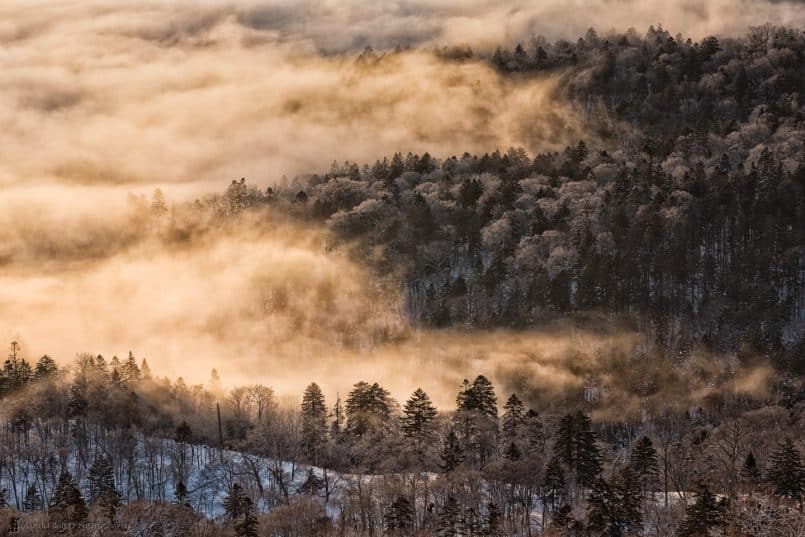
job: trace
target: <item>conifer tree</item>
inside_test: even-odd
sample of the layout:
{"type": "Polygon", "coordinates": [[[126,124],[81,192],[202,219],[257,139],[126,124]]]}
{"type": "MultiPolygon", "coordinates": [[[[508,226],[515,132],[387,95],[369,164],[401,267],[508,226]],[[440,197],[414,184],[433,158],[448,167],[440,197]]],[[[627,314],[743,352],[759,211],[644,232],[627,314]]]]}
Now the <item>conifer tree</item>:
{"type": "Polygon", "coordinates": [[[377,383],[371,384],[362,381],[355,384],[346,402],[346,428],[348,433],[355,437],[361,437],[368,432],[387,427],[391,416],[391,406],[393,401],[388,391],[383,388],[377,383]]]}
{"type": "Polygon", "coordinates": [[[578,483],[583,486],[588,487],[594,483],[596,478],[601,472],[601,461],[599,451],[596,445],[595,434],[591,431],[591,419],[582,412],[578,411],[566,415],[561,419],[555,448],[565,465],[572,470],[578,483]]]}
{"type": "Polygon", "coordinates": [[[805,472],[802,465],[799,451],[795,447],[791,438],[787,437],[780,444],[778,448],[770,457],[766,479],[772,486],[776,495],[799,500],[805,491],[805,472]]]}
{"type": "Polygon", "coordinates": [[[259,524],[254,512],[252,501],[247,496],[243,503],[243,511],[242,520],[238,521],[234,526],[237,537],[257,537],[259,524]]]}
{"type": "Polygon", "coordinates": [[[542,486],[543,494],[542,494],[544,501],[549,502],[552,510],[554,509],[556,505],[562,502],[565,496],[566,486],[564,471],[558,458],[555,456],[549,460],[542,486]]]}
{"type": "Polygon", "coordinates": [[[520,459],[522,455],[522,453],[515,442],[513,440],[506,449],[503,454],[504,458],[510,461],[516,461],[520,459]]]}
{"type": "Polygon", "coordinates": [[[453,495],[449,495],[445,504],[439,513],[437,525],[437,535],[440,537],[458,537],[462,536],[461,518],[461,511],[457,501],[453,495]]]}
{"type": "Polygon", "coordinates": [[[231,520],[236,520],[243,516],[246,513],[248,497],[240,484],[234,483],[231,487],[227,496],[223,501],[223,505],[227,518],[231,520]]]}
{"type": "Polygon", "coordinates": [[[189,443],[192,439],[192,430],[189,425],[185,420],[182,420],[175,430],[175,440],[177,443],[184,444],[189,443]]]}
{"type": "Polygon", "coordinates": [[[406,402],[403,409],[403,415],[401,418],[401,428],[404,435],[409,438],[413,439],[426,440],[429,432],[429,426],[437,416],[437,412],[429,397],[421,388],[418,388],[406,402]]]}
{"type": "Polygon", "coordinates": [[[526,428],[526,434],[528,445],[527,449],[529,453],[544,451],[545,443],[545,436],[542,423],[537,412],[532,409],[529,409],[526,414],[525,418],[526,428]]]}
{"type": "Polygon", "coordinates": [[[516,394],[512,394],[506,402],[504,406],[504,413],[502,419],[503,436],[507,441],[512,441],[519,436],[522,428],[526,422],[526,412],[523,404],[516,394]]]}
{"type": "Polygon", "coordinates": [[[406,402],[403,408],[403,414],[401,418],[401,428],[403,435],[414,443],[414,448],[421,464],[424,459],[424,449],[425,445],[433,440],[435,433],[432,426],[433,422],[437,415],[437,411],[427,394],[419,387],[406,402]]]}
{"type": "Polygon", "coordinates": [[[452,427],[448,432],[447,436],[443,442],[441,454],[442,463],[440,465],[441,470],[446,474],[451,472],[460,466],[463,460],[463,450],[454,429],[452,427]]]}
{"type": "Polygon", "coordinates": [[[49,355],[44,355],[37,361],[34,372],[34,378],[38,380],[50,377],[58,371],[55,361],[49,355]]]}
{"type": "Polygon", "coordinates": [[[71,384],[68,396],[67,413],[70,418],[82,417],[86,415],[88,408],[88,402],[84,394],[85,385],[78,378],[71,384]]]}
{"type": "Polygon", "coordinates": [[[471,385],[466,379],[457,398],[457,406],[459,411],[477,411],[482,415],[497,421],[498,416],[497,401],[494,388],[490,381],[484,375],[478,375],[471,385]]]}
{"type": "Polygon", "coordinates": [[[327,424],[327,411],[324,396],[319,386],[315,383],[311,383],[305,390],[303,395],[301,411],[302,421],[302,446],[307,456],[316,464],[321,448],[326,444],[327,424]]]}
{"type": "Polygon", "coordinates": [[[751,485],[756,485],[759,481],[761,476],[760,473],[760,469],[756,459],[752,451],[750,449],[744,460],[741,470],[741,477],[744,482],[751,485]]]}
{"type": "Polygon", "coordinates": [[[677,531],[678,537],[706,537],[711,535],[710,530],[717,527],[721,526],[723,522],[723,517],[726,505],[723,501],[718,501],[714,495],[705,484],[700,484],[699,489],[694,502],[687,506],[685,518],[677,531]]]}
{"type": "Polygon", "coordinates": [[[337,395],[336,401],[330,414],[332,420],[330,430],[331,437],[335,442],[340,438],[345,426],[345,416],[342,402],[339,395],[337,395]]]}
{"type": "Polygon", "coordinates": [[[49,514],[54,525],[62,528],[77,524],[84,520],[87,516],[87,510],[86,505],[79,489],[69,472],[64,471],[61,475],[54,491],[49,509],[49,514]]]}
{"type": "Polygon", "coordinates": [[[109,520],[114,520],[115,515],[120,503],[120,497],[115,487],[112,468],[108,458],[104,456],[99,456],[95,460],[89,471],[89,499],[90,503],[100,505],[109,520]]]}
{"type": "Polygon", "coordinates": [[[639,485],[636,475],[630,466],[626,466],[620,475],[609,482],[600,477],[595,480],[588,501],[588,529],[597,535],[604,535],[612,537],[620,537],[630,534],[639,527],[641,521],[639,485]]]}
{"type": "Polygon", "coordinates": [[[643,436],[635,442],[631,451],[629,464],[632,469],[640,481],[642,490],[647,491],[654,486],[659,475],[658,458],[657,453],[649,437],[643,436]]]}
{"type": "Polygon", "coordinates": [[[123,381],[128,384],[138,383],[141,378],[141,372],[133,353],[129,351],[128,357],[122,365],[120,369],[120,374],[123,381]]]}
{"type": "Polygon", "coordinates": [[[413,526],[413,521],[414,515],[413,508],[410,501],[404,496],[400,495],[391,503],[384,517],[386,528],[393,535],[408,535],[413,526]]]}

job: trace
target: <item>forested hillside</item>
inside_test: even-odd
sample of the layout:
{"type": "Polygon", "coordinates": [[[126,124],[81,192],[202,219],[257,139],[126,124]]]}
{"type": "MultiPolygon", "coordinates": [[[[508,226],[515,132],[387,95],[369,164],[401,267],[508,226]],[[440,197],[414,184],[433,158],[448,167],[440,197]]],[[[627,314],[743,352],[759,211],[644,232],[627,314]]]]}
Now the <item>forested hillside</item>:
{"type": "MultiPolygon", "coordinates": [[[[512,51],[498,50],[490,60],[500,69],[519,77],[561,72],[563,92],[585,110],[589,121],[610,135],[581,141],[561,152],[532,155],[518,147],[475,156],[392,155],[372,163],[334,163],[329,172],[296,178],[292,186],[264,194],[235,181],[221,201],[224,212],[265,203],[281,205],[302,216],[322,220],[346,238],[358,238],[380,272],[393,272],[400,277],[410,319],[429,326],[526,326],[569,312],[600,310],[620,316],[632,316],[666,349],[685,353],[698,344],[731,351],[747,348],[776,358],[778,365],[801,373],[805,316],[805,222],[804,105],[798,90],[805,86],[805,39],[798,30],[764,26],[739,39],[708,38],[697,44],[652,28],[643,38],[634,32],[598,37],[593,29],[575,44],[534,39],[528,51],[519,45],[512,51]]],[[[358,60],[380,67],[386,58],[368,50],[358,60]]],[[[457,61],[455,51],[440,52],[457,61]]]]}

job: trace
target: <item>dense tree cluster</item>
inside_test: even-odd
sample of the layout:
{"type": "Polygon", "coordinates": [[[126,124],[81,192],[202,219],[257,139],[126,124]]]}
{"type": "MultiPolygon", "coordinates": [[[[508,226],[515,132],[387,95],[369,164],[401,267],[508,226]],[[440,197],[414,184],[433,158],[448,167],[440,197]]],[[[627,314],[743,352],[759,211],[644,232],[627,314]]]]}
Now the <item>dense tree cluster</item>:
{"type": "Polygon", "coordinates": [[[598,309],[622,315],[637,315],[643,328],[665,346],[681,353],[700,343],[725,351],[745,347],[776,356],[780,365],[797,370],[805,341],[798,327],[805,318],[805,208],[804,109],[798,90],[805,87],[802,33],[791,29],[763,26],[738,39],[706,38],[697,44],[652,27],[643,38],[634,32],[600,38],[592,30],[575,44],[534,39],[530,50],[498,51],[492,59],[502,71],[563,71],[562,91],[610,133],[610,139],[594,135],[561,151],[530,155],[520,148],[440,159],[428,154],[395,154],[369,165],[334,163],[328,173],[298,177],[292,182],[263,192],[235,180],[224,195],[207,199],[223,215],[270,203],[303,217],[323,220],[345,237],[362,239],[364,252],[383,272],[398,274],[403,283],[408,315],[416,322],[437,326],[522,326],[565,313],[598,309]]]}
{"type": "Polygon", "coordinates": [[[796,535],[805,485],[801,451],[802,409],[770,405],[747,407],[740,402],[687,412],[669,412],[652,421],[632,422],[616,419],[594,422],[582,408],[550,413],[528,408],[514,392],[501,405],[494,384],[482,374],[457,386],[456,408],[438,411],[425,391],[419,388],[400,406],[378,382],[357,382],[345,400],[329,403],[318,384],[309,384],[296,407],[278,402],[267,386],[244,386],[225,390],[216,372],[205,387],[157,378],[132,354],[123,361],[82,354],[73,364],[31,382],[3,399],[0,451],[1,524],[35,524],[67,534],[83,535],[92,528],[103,528],[110,535],[162,534],[167,535],[203,535],[210,530],[239,537],[301,535],[529,535],[640,535],[652,527],[662,535],[703,535],[718,531],[768,535],[796,535]],[[219,430],[216,401],[220,405],[222,422],[219,430]]]}

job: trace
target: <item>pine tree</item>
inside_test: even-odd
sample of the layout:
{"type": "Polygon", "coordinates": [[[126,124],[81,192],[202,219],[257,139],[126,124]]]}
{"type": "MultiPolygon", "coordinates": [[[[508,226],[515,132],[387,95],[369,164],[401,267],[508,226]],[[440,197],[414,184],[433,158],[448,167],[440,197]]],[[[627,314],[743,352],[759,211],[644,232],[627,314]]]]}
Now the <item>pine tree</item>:
{"type": "Polygon", "coordinates": [[[184,444],[189,443],[192,439],[192,431],[190,427],[187,422],[183,420],[177,427],[175,431],[175,440],[177,443],[184,444]]]}
{"type": "Polygon", "coordinates": [[[152,377],[152,373],[150,367],[145,358],[143,358],[141,362],[140,368],[141,378],[145,380],[150,380],[152,377]]]}
{"type": "Polygon", "coordinates": [[[98,456],[89,471],[89,496],[90,502],[99,505],[109,520],[113,521],[120,503],[120,496],[115,488],[113,475],[111,466],[107,457],[98,456]]]}
{"type": "Polygon", "coordinates": [[[544,451],[545,441],[545,436],[542,423],[537,412],[532,409],[529,409],[525,416],[526,424],[526,433],[528,445],[527,449],[529,453],[544,451]]]}
{"type": "Polygon", "coordinates": [[[405,496],[398,496],[391,504],[388,509],[384,518],[385,520],[386,529],[394,534],[405,535],[412,529],[414,514],[411,502],[405,496]]]}
{"type": "Polygon", "coordinates": [[[223,505],[227,518],[234,521],[245,515],[248,506],[246,502],[251,503],[248,497],[240,484],[234,483],[231,487],[227,496],[223,501],[223,505]]]}
{"type": "Polygon", "coordinates": [[[504,413],[502,419],[503,436],[507,440],[512,441],[518,437],[522,428],[526,422],[526,417],[525,408],[521,400],[513,393],[504,405],[504,413]]]}
{"type": "Polygon", "coordinates": [[[393,402],[389,392],[376,383],[371,385],[362,381],[355,384],[346,402],[347,432],[356,437],[361,437],[368,432],[373,431],[387,427],[391,416],[391,406],[393,402]]]}
{"type": "Polygon", "coordinates": [[[463,450],[454,429],[452,427],[448,432],[447,436],[443,444],[441,454],[442,463],[440,465],[441,470],[446,474],[451,472],[460,466],[463,460],[463,450]]]}
{"type": "Polygon", "coordinates": [[[302,423],[302,446],[307,456],[316,464],[321,448],[326,444],[327,424],[327,411],[324,397],[320,388],[316,383],[311,383],[305,390],[303,396],[301,409],[302,423]]]}
{"type": "Polygon", "coordinates": [[[786,437],[780,444],[777,450],[771,455],[766,480],[773,486],[775,494],[786,497],[799,500],[805,491],[805,472],[802,465],[799,451],[795,447],[791,438],[786,437]]]}
{"type": "Polygon", "coordinates": [[[506,449],[503,454],[504,458],[510,461],[516,461],[520,459],[522,455],[522,453],[515,442],[513,440],[506,449]]]}
{"type": "Polygon", "coordinates": [[[87,517],[87,508],[81,493],[69,472],[63,472],[54,491],[49,509],[49,514],[54,525],[60,528],[65,528],[79,523],[87,517]]]}
{"type": "Polygon", "coordinates": [[[437,525],[437,535],[440,537],[460,537],[462,534],[461,529],[461,514],[459,506],[454,496],[449,495],[445,504],[439,513],[437,525]]]}
{"type": "Polygon", "coordinates": [[[23,504],[23,510],[28,512],[33,511],[40,510],[44,507],[42,498],[36,485],[32,483],[28,486],[23,504]]]}
{"type": "Polygon", "coordinates": [[[549,502],[552,509],[564,499],[566,488],[565,476],[564,471],[558,458],[555,456],[549,460],[547,467],[543,483],[543,497],[545,501],[549,502]]]}
{"type": "Polygon", "coordinates": [[[678,537],[706,537],[710,535],[710,530],[723,524],[723,516],[726,505],[724,502],[719,502],[705,484],[701,484],[694,503],[687,506],[686,511],[686,516],[684,520],[677,531],[678,537]]]}
{"type": "Polygon", "coordinates": [[[141,371],[133,354],[130,350],[127,360],[121,365],[120,374],[123,381],[128,384],[138,383],[141,378],[141,371]]]}
{"type": "Polygon", "coordinates": [[[588,499],[588,528],[598,535],[604,535],[612,537],[619,537],[631,534],[634,530],[640,526],[641,519],[640,508],[640,493],[637,477],[631,467],[626,466],[620,475],[610,482],[598,477],[594,483],[588,499]]]}
{"type": "Polygon", "coordinates": [[[254,512],[252,501],[247,496],[243,503],[243,518],[235,524],[236,537],[257,537],[259,524],[254,512]]]}
{"type": "Polygon", "coordinates": [[[457,406],[459,411],[476,411],[485,416],[497,421],[498,416],[497,401],[493,385],[484,375],[478,375],[471,385],[465,378],[460,392],[457,398],[457,406]]]}
{"type": "Polygon", "coordinates": [[[44,355],[37,361],[34,372],[34,378],[37,380],[47,378],[55,374],[58,370],[55,361],[47,355],[44,355]]]}
{"type": "Polygon", "coordinates": [[[345,416],[342,402],[339,395],[337,397],[330,417],[332,418],[331,427],[331,437],[336,441],[340,438],[341,434],[344,430],[345,422],[345,416]]]}
{"type": "Polygon", "coordinates": [[[635,442],[631,452],[629,464],[639,479],[642,485],[642,490],[646,491],[655,484],[659,474],[657,453],[649,437],[643,436],[635,442]]]}
{"type": "Polygon", "coordinates": [[[88,402],[84,394],[85,384],[78,379],[77,379],[71,384],[68,396],[67,413],[70,418],[82,417],[86,415],[88,408],[88,402]]]}
{"type": "Polygon", "coordinates": [[[751,485],[756,485],[759,481],[761,476],[760,473],[760,469],[756,459],[752,451],[750,450],[744,460],[741,471],[741,476],[743,481],[751,485]]]}
{"type": "Polygon", "coordinates": [[[575,473],[576,480],[581,486],[589,487],[594,483],[596,478],[601,472],[601,459],[596,443],[595,434],[591,431],[591,419],[581,412],[577,411],[566,415],[561,419],[555,448],[565,465],[575,473]]]}
{"type": "Polygon", "coordinates": [[[424,444],[432,440],[434,433],[432,427],[432,423],[437,415],[437,410],[433,405],[428,395],[419,387],[406,402],[403,409],[403,415],[401,418],[401,428],[403,435],[411,440],[415,443],[417,454],[421,461],[423,457],[422,449],[424,444]]]}

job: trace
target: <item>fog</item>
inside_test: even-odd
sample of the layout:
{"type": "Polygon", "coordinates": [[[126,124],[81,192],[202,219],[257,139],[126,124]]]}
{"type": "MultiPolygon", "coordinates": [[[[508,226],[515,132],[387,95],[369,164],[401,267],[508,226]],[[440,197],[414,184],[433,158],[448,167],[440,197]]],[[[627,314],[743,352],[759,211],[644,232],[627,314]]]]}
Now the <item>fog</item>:
{"type": "MultiPolygon", "coordinates": [[[[167,246],[152,223],[126,203],[127,192],[148,193],[158,185],[178,202],[224,186],[235,176],[266,186],[294,174],[326,169],[333,159],[367,161],[398,151],[429,152],[442,156],[522,146],[532,151],[559,149],[586,133],[585,116],[558,96],[555,78],[503,78],[481,61],[443,62],[426,50],[433,46],[468,44],[477,49],[527,39],[533,34],[574,39],[592,25],[600,31],[658,24],[693,36],[740,33],[758,20],[799,25],[805,21],[803,3],[718,0],[705,4],[682,1],[499,2],[477,1],[334,2],[114,1],[59,2],[10,0],[0,6],[0,233],[0,337],[22,340],[31,359],[47,352],[66,364],[79,352],[146,356],[157,373],[204,383],[212,366],[221,370],[226,384],[261,381],[284,393],[298,393],[307,382],[317,379],[331,395],[361,378],[385,383],[400,397],[422,384],[440,405],[449,406],[461,378],[485,372],[505,390],[518,389],[536,403],[554,395],[577,394],[593,382],[619,384],[612,371],[634,364],[641,337],[625,329],[602,333],[556,326],[528,332],[462,333],[417,330],[403,318],[394,281],[381,281],[324,231],[271,215],[234,223],[167,246]],[[369,45],[384,51],[400,46],[409,50],[386,54],[380,61],[356,62],[354,54],[369,45]]],[[[771,373],[755,367],[728,378],[714,367],[701,381],[701,389],[763,390],[771,373]]],[[[652,398],[634,401],[626,389],[610,401],[636,408],[652,398]]],[[[699,385],[683,381],[671,385],[666,393],[694,393],[699,385]]]]}

